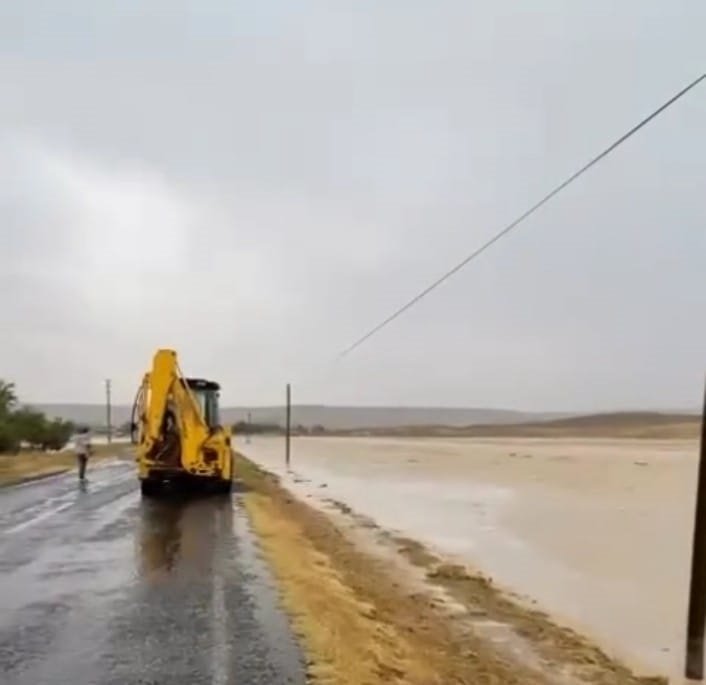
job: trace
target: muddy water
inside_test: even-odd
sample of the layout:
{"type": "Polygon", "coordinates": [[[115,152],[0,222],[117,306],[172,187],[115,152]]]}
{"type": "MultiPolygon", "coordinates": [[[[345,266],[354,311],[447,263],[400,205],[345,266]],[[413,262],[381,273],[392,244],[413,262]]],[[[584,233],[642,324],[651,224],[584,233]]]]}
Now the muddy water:
{"type": "MultiPolygon", "coordinates": [[[[458,557],[492,575],[495,580],[597,640],[610,654],[622,658],[639,671],[678,676],[681,671],[697,445],[689,441],[637,441],[615,440],[302,438],[293,442],[292,473],[285,475],[291,486],[310,496],[340,500],[384,526],[417,538],[445,554],[458,557]]],[[[282,440],[272,438],[256,438],[240,447],[250,456],[275,472],[284,473],[282,440]]]]}

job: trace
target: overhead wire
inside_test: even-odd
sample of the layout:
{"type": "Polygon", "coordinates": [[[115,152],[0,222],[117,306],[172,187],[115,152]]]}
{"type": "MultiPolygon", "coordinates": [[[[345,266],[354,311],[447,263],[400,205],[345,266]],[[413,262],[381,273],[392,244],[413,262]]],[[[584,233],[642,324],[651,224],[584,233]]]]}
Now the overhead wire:
{"type": "Polygon", "coordinates": [[[631,137],[699,84],[706,79],[706,72],[687,85],[616,140],[565,180],[555,187],[527,210],[497,233],[466,257],[426,287],[412,298],[338,354],[335,359],[339,360],[352,352],[415,305],[439,286],[478,257],[494,244],[510,233],[533,214],[592,167],[606,157],[631,137]]]}

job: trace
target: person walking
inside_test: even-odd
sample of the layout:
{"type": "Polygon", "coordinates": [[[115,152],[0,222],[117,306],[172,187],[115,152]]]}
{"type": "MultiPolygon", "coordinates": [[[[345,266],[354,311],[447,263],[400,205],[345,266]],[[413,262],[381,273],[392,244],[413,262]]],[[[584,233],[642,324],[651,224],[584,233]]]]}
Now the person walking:
{"type": "Polygon", "coordinates": [[[91,446],[89,429],[86,427],[82,427],[79,431],[75,439],[75,450],[77,455],[79,480],[84,482],[87,463],[91,450],[91,446]]]}

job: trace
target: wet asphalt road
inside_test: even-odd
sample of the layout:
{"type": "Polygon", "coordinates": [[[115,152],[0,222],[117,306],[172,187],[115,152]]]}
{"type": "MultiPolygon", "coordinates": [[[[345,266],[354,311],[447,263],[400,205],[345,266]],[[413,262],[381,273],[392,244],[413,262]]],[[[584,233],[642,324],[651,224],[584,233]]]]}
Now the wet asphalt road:
{"type": "Polygon", "coordinates": [[[276,594],[269,572],[259,555],[237,495],[231,500],[223,498],[141,500],[132,464],[116,462],[91,470],[87,486],[80,488],[73,473],[0,491],[0,682],[4,685],[191,685],[210,684],[284,685],[305,683],[301,654],[277,605],[276,594]]]}

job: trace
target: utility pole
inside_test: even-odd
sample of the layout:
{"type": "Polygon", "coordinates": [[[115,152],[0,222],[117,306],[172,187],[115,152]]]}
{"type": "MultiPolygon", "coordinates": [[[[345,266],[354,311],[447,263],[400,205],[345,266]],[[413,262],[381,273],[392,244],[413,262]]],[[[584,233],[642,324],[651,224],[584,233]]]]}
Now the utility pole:
{"type": "Polygon", "coordinates": [[[108,444],[112,444],[112,422],[111,391],[111,382],[110,378],[105,380],[106,400],[106,418],[107,436],[107,440],[108,444]]]}
{"type": "Polygon", "coordinates": [[[246,442],[246,444],[250,444],[250,436],[252,432],[252,427],[251,412],[248,411],[247,416],[246,442]]]}
{"type": "Polygon", "coordinates": [[[291,387],[289,382],[286,387],[286,431],[285,454],[285,460],[287,469],[289,469],[290,463],[290,444],[291,422],[291,387]]]}
{"type": "Polygon", "coordinates": [[[685,674],[688,679],[703,680],[704,674],[704,637],[706,617],[706,388],[705,390],[701,432],[700,455],[697,480],[692,551],[692,563],[688,612],[685,674]]]}

